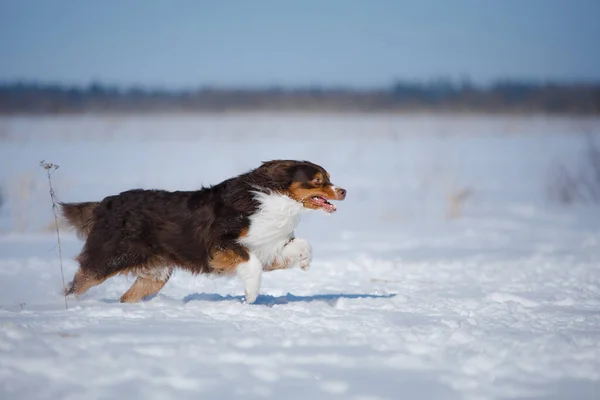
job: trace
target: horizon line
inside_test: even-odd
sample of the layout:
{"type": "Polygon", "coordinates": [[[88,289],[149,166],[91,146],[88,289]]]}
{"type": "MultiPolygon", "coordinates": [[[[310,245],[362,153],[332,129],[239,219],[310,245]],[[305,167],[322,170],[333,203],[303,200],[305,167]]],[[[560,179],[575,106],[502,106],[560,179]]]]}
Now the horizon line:
{"type": "Polygon", "coordinates": [[[247,85],[202,84],[179,86],[175,87],[167,85],[130,83],[122,84],[111,83],[103,80],[92,80],[87,83],[61,82],[49,80],[31,79],[20,79],[0,80],[0,88],[20,86],[45,88],[56,87],[79,90],[88,90],[95,86],[111,90],[126,91],[138,90],[156,92],[171,92],[226,91],[310,91],[314,90],[331,91],[371,92],[388,91],[398,85],[410,85],[422,87],[432,87],[438,85],[449,85],[453,87],[468,87],[476,89],[490,89],[503,84],[513,84],[539,87],[550,86],[589,86],[593,87],[600,86],[600,79],[547,79],[525,78],[498,78],[485,83],[480,83],[467,79],[456,79],[441,77],[440,78],[420,79],[401,78],[394,80],[387,85],[382,85],[367,87],[349,84],[322,83],[300,84],[259,84],[247,85]]]}

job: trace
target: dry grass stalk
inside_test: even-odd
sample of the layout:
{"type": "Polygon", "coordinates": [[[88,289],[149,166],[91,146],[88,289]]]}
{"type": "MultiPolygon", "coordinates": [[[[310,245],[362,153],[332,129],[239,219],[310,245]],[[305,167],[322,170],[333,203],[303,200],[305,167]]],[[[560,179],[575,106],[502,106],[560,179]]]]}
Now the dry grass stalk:
{"type": "Polygon", "coordinates": [[[60,267],[63,289],[65,295],[64,299],[65,303],[65,309],[68,309],[66,294],[65,287],[66,289],[62,259],[62,253],[58,221],[58,209],[54,191],[52,185],[51,176],[59,167],[59,165],[51,163],[48,163],[43,160],[40,162],[40,166],[46,171],[48,180],[50,197],[51,197],[53,217],[54,217],[58,248],[59,256],[60,267]]]}

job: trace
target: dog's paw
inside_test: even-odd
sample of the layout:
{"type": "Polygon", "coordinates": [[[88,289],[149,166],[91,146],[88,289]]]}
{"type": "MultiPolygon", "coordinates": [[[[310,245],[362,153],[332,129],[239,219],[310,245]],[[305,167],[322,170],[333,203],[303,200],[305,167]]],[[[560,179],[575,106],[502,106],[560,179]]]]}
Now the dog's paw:
{"type": "Polygon", "coordinates": [[[312,248],[309,242],[305,239],[295,238],[283,248],[283,256],[291,260],[292,267],[298,265],[301,269],[306,271],[310,268],[310,264],[312,260],[312,248]]]}
{"type": "Polygon", "coordinates": [[[248,304],[253,304],[256,300],[258,296],[258,291],[250,290],[245,290],[245,297],[243,303],[248,304]]]}

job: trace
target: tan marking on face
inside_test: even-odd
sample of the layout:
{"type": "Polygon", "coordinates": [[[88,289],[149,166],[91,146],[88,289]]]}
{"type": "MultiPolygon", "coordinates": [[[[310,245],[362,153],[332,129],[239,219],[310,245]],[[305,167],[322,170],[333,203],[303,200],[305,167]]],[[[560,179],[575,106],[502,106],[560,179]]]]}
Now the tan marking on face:
{"type": "Polygon", "coordinates": [[[324,182],[324,178],[322,173],[321,172],[317,172],[313,178],[313,179],[311,180],[316,182],[317,180],[321,182],[322,183],[324,182]]]}
{"type": "Polygon", "coordinates": [[[303,188],[301,183],[296,182],[291,185],[289,191],[289,195],[295,200],[303,204],[304,207],[312,209],[317,209],[322,208],[307,200],[311,197],[315,196],[319,196],[323,197],[328,200],[336,200],[338,199],[337,195],[333,189],[333,184],[327,184],[321,187],[309,188],[303,188]]]}
{"type": "Polygon", "coordinates": [[[219,274],[230,275],[235,273],[235,269],[240,263],[247,262],[249,258],[246,254],[243,256],[232,250],[228,249],[218,249],[213,252],[211,259],[209,263],[211,267],[215,272],[219,274]]]}

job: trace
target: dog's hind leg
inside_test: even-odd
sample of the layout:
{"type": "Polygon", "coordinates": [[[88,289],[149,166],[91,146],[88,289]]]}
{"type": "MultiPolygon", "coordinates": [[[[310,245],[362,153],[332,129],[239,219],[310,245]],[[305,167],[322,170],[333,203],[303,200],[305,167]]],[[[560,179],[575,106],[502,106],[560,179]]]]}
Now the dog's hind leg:
{"type": "Polygon", "coordinates": [[[124,293],[120,299],[120,303],[131,303],[138,302],[144,298],[158,293],[164,286],[170,278],[172,272],[172,268],[165,268],[164,271],[159,270],[150,275],[139,275],[133,285],[124,293]]]}
{"type": "Polygon", "coordinates": [[[132,286],[124,293],[120,299],[120,303],[131,303],[138,302],[144,298],[152,295],[157,293],[166,283],[166,281],[159,281],[148,278],[142,277],[138,277],[132,286]]]}
{"type": "Polygon", "coordinates": [[[65,295],[69,295],[74,294],[78,296],[84,293],[92,287],[100,284],[110,277],[109,276],[98,278],[80,268],[75,274],[73,279],[65,290],[65,295]]]}

